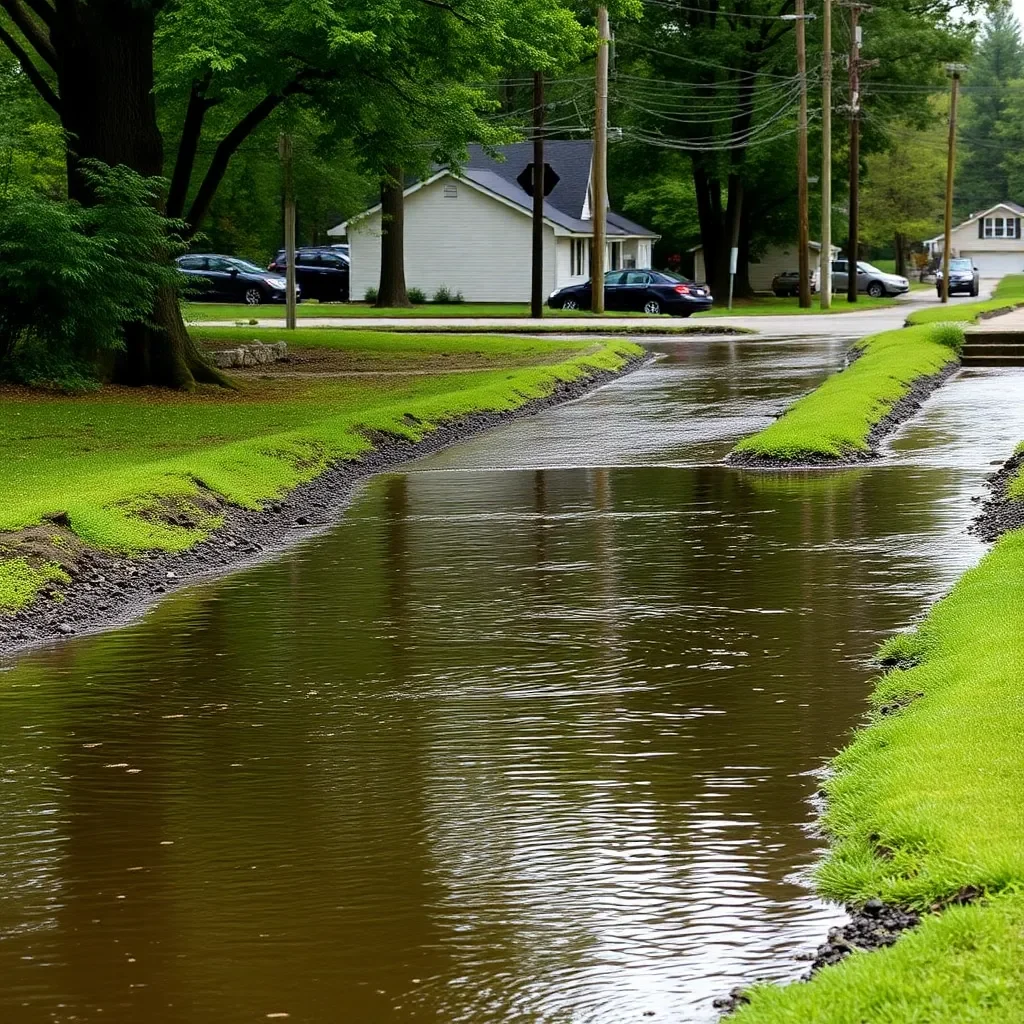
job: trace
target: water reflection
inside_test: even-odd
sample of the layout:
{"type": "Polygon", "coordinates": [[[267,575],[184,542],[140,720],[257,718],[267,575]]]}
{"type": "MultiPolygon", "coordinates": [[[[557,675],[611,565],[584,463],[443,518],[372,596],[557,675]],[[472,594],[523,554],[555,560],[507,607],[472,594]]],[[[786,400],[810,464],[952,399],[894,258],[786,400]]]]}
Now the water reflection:
{"type": "MultiPolygon", "coordinates": [[[[0,1021],[244,1022],[287,1013],[291,1021],[592,1022],[711,1019],[710,998],[751,977],[794,978],[794,950],[814,944],[837,916],[794,878],[815,859],[816,841],[807,835],[814,771],[859,718],[878,637],[919,613],[981,549],[961,535],[987,441],[951,469],[904,438],[894,463],[829,474],[771,475],[704,464],[703,458],[830,369],[832,347],[725,345],[749,379],[726,381],[713,345],[706,361],[682,353],[593,397],[372,482],[336,531],[278,561],[171,599],[139,626],[30,656],[0,678],[0,1021]],[[596,454],[602,468],[574,466],[558,437],[596,454]],[[629,434],[642,440],[630,466],[629,434]]],[[[924,446],[985,407],[984,387],[964,390],[967,413],[953,385],[917,427],[924,446]]]]}

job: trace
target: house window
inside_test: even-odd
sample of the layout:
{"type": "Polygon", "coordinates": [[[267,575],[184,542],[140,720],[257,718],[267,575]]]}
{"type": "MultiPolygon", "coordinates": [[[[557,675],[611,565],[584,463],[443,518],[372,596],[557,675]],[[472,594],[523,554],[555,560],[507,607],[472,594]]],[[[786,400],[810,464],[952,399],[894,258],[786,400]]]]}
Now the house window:
{"type": "Polygon", "coordinates": [[[587,240],[582,238],[571,239],[571,263],[570,272],[571,276],[584,276],[587,272],[586,263],[588,246],[587,245],[587,240]]]}
{"type": "Polygon", "coordinates": [[[983,223],[982,238],[1020,238],[1020,218],[998,217],[985,217],[983,223]]]}
{"type": "Polygon", "coordinates": [[[446,183],[443,188],[443,197],[449,199],[453,199],[458,197],[457,183],[446,183]]]}

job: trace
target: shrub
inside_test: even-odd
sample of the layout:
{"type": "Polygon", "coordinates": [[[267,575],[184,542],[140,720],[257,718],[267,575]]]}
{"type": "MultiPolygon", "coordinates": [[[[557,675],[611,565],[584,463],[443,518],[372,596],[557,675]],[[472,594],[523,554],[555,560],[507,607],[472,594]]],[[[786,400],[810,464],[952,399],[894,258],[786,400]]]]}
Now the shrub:
{"type": "Polygon", "coordinates": [[[154,204],[162,182],[144,178],[123,166],[112,168],[90,161],[82,170],[98,202],[91,206],[49,198],[23,186],[0,186],[0,374],[24,383],[78,389],[95,382],[98,364],[105,355],[123,347],[123,325],[149,318],[159,289],[179,289],[183,279],[172,259],[185,249],[176,232],[180,225],[161,217],[154,204]]]}
{"type": "Polygon", "coordinates": [[[446,285],[441,285],[435,292],[433,296],[432,301],[437,304],[450,304],[454,300],[451,292],[446,285]]]}
{"type": "Polygon", "coordinates": [[[959,353],[964,348],[965,336],[962,327],[955,323],[941,323],[935,325],[932,330],[932,340],[937,343],[948,347],[959,353]]]}
{"type": "Polygon", "coordinates": [[[368,303],[376,303],[378,296],[378,288],[371,286],[366,289],[364,295],[364,301],[368,303]]]}
{"type": "Polygon", "coordinates": [[[410,301],[414,304],[424,304],[428,301],[426,295],[421,288],[413,288],[408,289],[407,294],[410,301]]]}
{"type": "Polygon", "coordinates": [[[451,297],[450,301],[454,304],[462,304],[465,300],[462,291],[458,291],[451,297]]]}

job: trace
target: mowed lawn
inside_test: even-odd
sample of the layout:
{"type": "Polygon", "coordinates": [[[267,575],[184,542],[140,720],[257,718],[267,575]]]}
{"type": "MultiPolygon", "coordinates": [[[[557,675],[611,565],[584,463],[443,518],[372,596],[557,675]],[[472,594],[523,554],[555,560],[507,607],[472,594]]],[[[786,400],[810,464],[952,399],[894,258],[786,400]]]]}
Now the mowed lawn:
{"type": "MultiPolygon", "coordinates": [[[[235,375],[238,390],[204,388],[191,395],[148,389],[107,388],[80,396],[47,395],[14,388],[4,389],[0,413],[0,441],[6,456],[0,465],[0,565],[5,557],[4,535],[62,513],[69,517],[73,531],[89,544],[122,550],[152,548],[181,549],[203,536],[217,523],[197,515],[191,525],[175,523],[164,513],[176,505],[194,511],[199,492],[246,506],[255,506],[314,476],[333,460],[355,457],[371,448],[377,431],[419,440],[439,423],[476,411],[505,412],[551,392],[560,382],[584,378],[600,370],[617,370],[642,350],[627,342],[573,342],[515,338],[389,335],[382,332],[316,330],[290,339],[299,362],[235,375]],[[307,374],[302,360],[337,353],[338,365],[317,365],[307,374]]],[[[251,338],[251,331],[199,332],[203,344],[228,347],[251,338]]]]}
{"type": "MultiPolygon", "coordinates": [[[[296,308],[297,319],[318,318],[338,319],[383,318],[426,319],[528,319],[531,314],[527,303],[490,303],[424,304],[406,308],[378,308],[363,302],[341,303],[302,302],[296,308]]],[[[856,304],[848,304],[843,296],[836,296],[830,310],[821,310],[816,295],[810,309],[800,309],[797,298],[780,298],[770,295],[760,295],[753,298],[736,300],[732,311],[727,310],[724,298],[717,301],[711,310],[694,314],[695,318],[726,316],[744,316],[824,313],[839,314],[871,308],[887,308],[898,301],[890,298],[874,299],[862,294],[856,304]]],[[[185,303],[183,309],[186,320],[191,323],[284,319],[285,311],[282,305],[253,306],[216,303],[185,303]]],[[[642,320],[673,320],[668,314],[653,315],[634,311],[611,310],[602,315],[607,318],[627,317],[642,320]]],[[[544,317],[572,320],[594,316],[590,310],[559,310],[545,307],[544,317]]]]}

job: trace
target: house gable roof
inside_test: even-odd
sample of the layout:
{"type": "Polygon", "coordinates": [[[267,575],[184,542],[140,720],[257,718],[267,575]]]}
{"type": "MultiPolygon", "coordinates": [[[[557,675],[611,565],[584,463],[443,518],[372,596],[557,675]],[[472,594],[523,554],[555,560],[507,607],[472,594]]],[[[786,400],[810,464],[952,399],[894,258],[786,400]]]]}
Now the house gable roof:
{"type": "MultiPolygon", "coordinates": [[[[979,220],[992,214],[1001,209],[1009,210],[1015,216],[1024,217],[1024,207],[1009,201],[1003,201],[975,214],[951,229],[955,231],[975,223],[979,220]]],[[[931,238],[923,239],[924,243],[935,243],[944,239],[944,235],[941,233],[931,238]]]]}
{"type": "MultiPolygon", "coordinates": [[[[544,201],[544,216],[549,225],[571,234],[592,235],[592,222],[582,217],[589,192],[592,149],[591,142],[576,140],[546,140],[545,145],[545,161],[558,176],[558,181],[544,201]]],[[[404,192],[407,197],[447,174],[528,215],[532,215],[532,198],[516,180],[533,160],[533,145],[528,142],[501,147],[497,150],[505,159],[496,161],[477,145],[469,146],[469,158],[460,173],[439,167],[426,178],[409,185],[404,192]]],[[[610,210],[607,214],[607,234],[610,239],[625,237],[658,238],[656,233],[610,210]]],[[[346,234],[349,224],[379,211],[379,204],[328,230],[330,236],[346,234]]]]}

